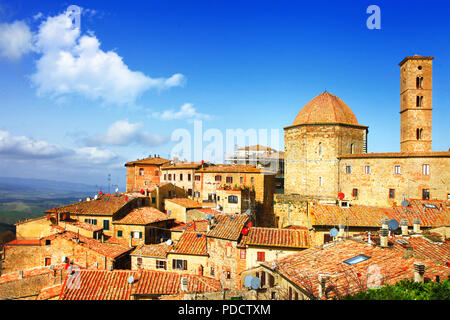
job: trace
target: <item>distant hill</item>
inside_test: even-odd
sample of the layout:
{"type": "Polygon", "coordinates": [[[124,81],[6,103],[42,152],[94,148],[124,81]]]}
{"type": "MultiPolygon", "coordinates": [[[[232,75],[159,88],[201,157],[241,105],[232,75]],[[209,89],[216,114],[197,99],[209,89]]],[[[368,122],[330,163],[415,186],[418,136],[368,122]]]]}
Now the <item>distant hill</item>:
{"type": "MultiPolygon", "coordinates": [[[[84,199],[88,196],[92,196],[100,190],[108,193],[108,188],[103,186],[99,187],[80,183],[67,182],[39,179],[14,178],[10,177],[0,177],[0,223],[11,225],[19,221],[43,215],[46,210],[56,207],[76,202],[80,199],[84,199]]],[[[0,229],[0,231],[4,230],[6,226],[4,224],[0,229]]]]}

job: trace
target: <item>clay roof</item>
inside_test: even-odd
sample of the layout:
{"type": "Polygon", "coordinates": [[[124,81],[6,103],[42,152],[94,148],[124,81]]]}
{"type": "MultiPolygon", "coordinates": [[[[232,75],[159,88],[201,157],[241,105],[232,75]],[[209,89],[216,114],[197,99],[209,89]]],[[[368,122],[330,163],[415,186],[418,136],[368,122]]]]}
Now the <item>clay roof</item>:
{"type": "Polygon", "coordinates": [[[238,150],[251,151],[268,151],[266,152],[274,151],[278,151],[274,149],[273,148],[261,145],[258,144],[258,145],[247,146],[243,147],[239,147],[238,150]]]}
{"type": "Polygon", "coordinates": [[[207,228],[208,222],[207,220],[196,220],[188,223],[184,223],[172,228],[171,227],[171,231],[180,232],[188,231],[199,232],[207,232],[207,228]]]}
{"type": "Polygon", "coordinates": [[[195,275],[167,272],[147,270],[141,270],[137,271],[131,270],[116,270],[112,271],[100,270],[82,270],[79,275],[80,277],[80,288],[72,288],[64,285],[63,293],[60,296],[60,300],[130,300],[132,295],[174,295],[181,294],[181,278],[184,277],[188,278],[188,287],[186,293],[201,292],[212,292],[220,290],[220,282],[214,279],[195,275]],[[135,281],[131,284],[127,281],[132,275],[135,281]]]}
{"type": "MultiPolygon", "coordinates": [[[[418,258],[404,258],[404,254],[398,250],[370,245],[364,242],[350,239],[331,245],[307,249],[275,261],[263,263],[266,268],[271,269],[275,267],[280,274],[305,292],[317,296],[319,283],[318,278],[319,274],[326,274],[332,277],[326,282],[327,298],[333,297],[339,294],[351,294],[365,289],[369,279],[378,270],[380,275],[381,285],[388,283],[393,284],[399,280],[413,278],[414,272],[414,263],[418,258]],[[362,255],[370,258],[361,262],[349,265],[343,261],[362,255]]],[[[425,259],[425,276],[433,279],[437,275],[444,277],[450,275],[450,268],[437,264],[435,260],[425,259]]]]}
{"type": "Polygon", "coordinates": [[[311,246],[310,236],[308,230],[300,229],[283,229],[271,228],[251,227],[246,238],[246,244],[250,246],[267,246],[274,247],[307,248],[311,246]]]}
{"type": "Polygon", "coordinates": [[[188,209],[188,213],[198,211],[204,213],[206,215],[211,215],[220,214],[221,212],[212,208],[197,208],[189,210],[188,209]]]}
{"type": "Polygon", "coordinates": [[[109,242],[102,242],[98,240],[91,238],[85,237],[74,232],[68,231],[62,231],[62,232],[50,235],[41,239],[42,240],[52,240],[57,238],[61,238],[87,248],[96,252],[102,255],[113,259],[131,250],[131,248],[109,242]],[[79,242],[77,242],[77,238],[79,238],[79,242]]]}
{"type": "Polygon", "coordinates": [[[397,220],[399,224],[402,219],[408,220],[408,225],[412,227],[414,218],[420,218],[422,227],[427,227],[450,226],[450,213],[444,201],[434,200],[424,200],[410,199],[408,207],[396,206],[393,208],[385,208],[357,205],[350,206],[349,208],[345,208],[335,205],[325,205],[317,204],[310,206],[311,224],[313,225],[334,226],[343,223],[352,227],[381,227],[381,220],[384,218],[397,220]],[[434,206],[434,208],[425,207],[425,204],[434,206]]]}
{"type": "Polygon", "coordinates": [[[354,227],[381,227],[381,219],[388,217],[388,214],[394,211],[390,208],[383,208],[367,206],[355,205],[348,208],[344,208],[337,205],[330,205],[314,204],[314,206],[309,206],[310,210],[311,225],[335,226],[341,223],[354,227]]]}
{"type": "Polygon", "coordinates": [[[40,244],[40,240],[38,239],[15,239],[5,244],[5,246],[17,245],[20,246],[39,246],[40,244]]]}
{"type": "Polygon", "coordinates": [[[158,157],[150,157],[148,158],[142,159],[125,163],[125,166],[130,166],[138,164],[141,165],[141,164],[154,165],[160,166],[166,163],[170,163],[171,160],[166,159],[158,157]]]}
{"type": "Polygon", "coordinates": [[[408,199],[409,206],[406,207],[402,206],[395,206],[393,209],[393,216],[396,220],[400,221],[402,219],[408,220],[408,223],[411,227],[413,224],[413,219],[418,217],[421,221],[421,226],[429,227],[450,226],[450,210],[447,205],[446,201],[433,200],[408,199]]]}
{"type": "Polygon", "coordinates": [[[64,225],[65,224],[69,224],[75,227],[83,229],[88,231],[95,232],[103,229],[103,227],[95,225],[88,223],[83,222],[78,220],[65,220],[60,222],[62,228],[64,225]]]}
{"type": "Polygon", "coordinates": [[[83,201],[73,204],[56,208],[51,209],[46,211],[48,213],[60,212],[62,213],[66,212],[71,214],[80,215],[98,215],[111,216],[113,215],[127,204],[135,199],[124,194],[117,193],[112,195],[102,194],[97,200],[83,201]]]}
{"type": "Polygon", "coordinates": [[[119,220],[113,221],[114,224],[141,225],[146,225],[157,222],[162,221],[170,220],[171,218],[166,214],[153,207],[141,207],[135,209],[126,215],[126,216],[119,220]]]}
{"type": "Polygon", "coordinates": [[[46,300],[57,297],[59,296],[62,290],[63,286],[63,284],[59,284],[41,289],[40,293],[39,294],[36,299],[37,300],[46,300]]]}
{"type": "Polygon", "coordinates": [[[202,207],[202,203],[188,198],[174,198],[170,199],[165,199],[165,201],[168,201],[176,204],[186,208],[200,208],[202,207]]]}
{"type": "Polygon", "coordinates": [[[248,215],[242,214],[219,214],[214,217],[218,220],[211,228],[211,230],[205,235],[208,237],[217,238],[235,241],[238,241],[240,237],[243,228],[249,219],[248,215]]]}
{"type": "Polygon", "coordinates": [[[176,163],[172,164],[168,163],[169,164],[164,164],[161,168],[161,170],[167,170],[186,169],[198,169],[205,163],[199,162],[179,162],[181,163],[176,163]]]}
{"type": "MultiPolygon", "coordinates": [[[[28,278],[38,276],[44,274],[53,274],[55,269],[56,270],[60,270],[64,268],[66,264],[56,264],[58,265],[53,265],[53,269],[50,269],[50,266],[41,266],[23,270],[23,274],[22,277],[24,278],[28,278]]],[[[19,271],[15,271],[10,273],[4,274],[0,276],[0,284],[8,282],[20,280],[20,273],[19,271]]]]}
{"type": "Polygon", "coordinates": [[[216,165],[205,168],[200,169],[195,172],[199,172],[198,173],[206,172],[221,173],[221,172],[226,173],[228,172],[233,173],[260,173],[264,170],[262,170],[251,165],[232,165],[218,164],[220,165],[216,165]]]}
{"type": "Polygon", "coordinates": [[[321,124],[319,123],[328,124],[335,123],[353,125],[359,125],[356,117],[350,108],[339,98],[327,92],[324,92],[313,99],[304,106],[298,114],[293,122],[292,126],[304,124],[321,124]]]}
{"type": "Polygon", "coordinates": [[[395,238],[391,238],[395,248],[400,250],[403,252],[405,248],[412,248],[414,256],[423,259],[431,259],[436,261],[442,264],[446,264],[450,262],[450,242],[434,242],[428,239],[422,235],[414,235],[410,236],[396,236],[395,238]]]}
{"type": "Polygon", "coordinates": [[[206,238],[204,233],[193,232],[189,231],[185,231],[179,240],[174,246],[169,253],[179,254],[196,255],[208,255],[206,245],[206,238]]]}
{"type": "Polygon", "coordinates": [[[337,157],[340,159],[364,158],[413,158],[420,157],[418,158],[427,157],[450,157],[450,151],[435,151],[431,152],[412,152],[408,153],[404,152],[396,152],[374,153],[369,153],[351,154],[341,155],[337,157]]]}
{"type": "Polygon", "coordinates": [[[171,248],[171,246],[167,246],[165,242],[159,244],[141,245],[139,246],[130,254],[133,255],[152,257],[160,257],[165,258],[167,253],[171,248]]]}

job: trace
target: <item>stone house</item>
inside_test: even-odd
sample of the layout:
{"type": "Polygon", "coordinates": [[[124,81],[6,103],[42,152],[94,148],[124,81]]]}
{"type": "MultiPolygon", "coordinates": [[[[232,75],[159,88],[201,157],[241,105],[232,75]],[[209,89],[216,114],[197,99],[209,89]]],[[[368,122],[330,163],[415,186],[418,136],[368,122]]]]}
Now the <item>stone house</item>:
{"type": "Polygon", "coordinates": [[[138,160],[125,163],[127,179],[127,186],[126,188],[127,192],[140,192],[140,190],[144,189],[153,184],[159,184],[161,177],[161,166],[170,163],[170,160],[162,158],[158,156],[151,157],[143,159],[138,159],[138,160]]]}
{"type": "Polygon", "coordinates": [[[194,179],[195,171],[201,168],[209,166],[211,164],[203,162],[186,162],[174,163],[172,162],[164,164],[161,168],[162,173],[161,178],[161,182],[172,183],[178,187],[184,189],[186,193],[186,196],[192,199],[194,195],[194,179]]]}
{"type": "Polygon", "coordinates": [[[227,214],[237,214],[246,213],[247,209],[251,211],[253,208],[252,206],[255,202],[255,192],[248,189],[249,188],[241,189],[234,189],[218,188],[216,191],[217,199],[217,203],[220,207],[222,213],[227,214]]]}
{"type": "Polygon", "coordinates": [[[184,223],[188,221],[187,214],[188,210],[193,209],[199,209],[203,207],[202,203],[188,198],[174,198],[170,199],[165,199],[165,210],[168,215],[173,219],[175,219],[175,221],[184,223]]]}

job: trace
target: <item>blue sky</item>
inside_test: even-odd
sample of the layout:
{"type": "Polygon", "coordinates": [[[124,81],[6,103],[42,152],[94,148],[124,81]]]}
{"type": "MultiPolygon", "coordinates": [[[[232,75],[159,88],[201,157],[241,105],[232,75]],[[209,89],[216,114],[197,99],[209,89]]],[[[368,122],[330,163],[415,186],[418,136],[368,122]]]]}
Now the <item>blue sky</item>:
{"type": "Polygon", "coordinates": [[[112,173],[112,182],[123,186],[125,181],[124,162],[155,153],[167,157],[176,143],[169,140],[173,131],[182,127],[192,132],[194,119],[203,120],[203,129],[214,128],[223,132],[227,129],[280,129],[280,143],[283,147],[282,128],[291,124],[296,115],[305,104],[326,89],[346,102],[357,116],[359,123],[369,126],[369,152],[399,151],[400,126],[399,63],[405,56],[417,54],[435,56],[433,67],[433,150],[449,149],[450,73],[450,3],[446,1],[194,1],[114,1],[40,2],[0,0],[0,176],[30,177],[104,184],[108,173],[112,173]],[[70,4],[82,7],[80,34],[74,34],[57,23],[70,4]],[[366,8],[373,3],[381,8],[381,30],[368,30],[366,8]],[[68,58],[62,60],[60,52],[68,52],[68,58]]]}

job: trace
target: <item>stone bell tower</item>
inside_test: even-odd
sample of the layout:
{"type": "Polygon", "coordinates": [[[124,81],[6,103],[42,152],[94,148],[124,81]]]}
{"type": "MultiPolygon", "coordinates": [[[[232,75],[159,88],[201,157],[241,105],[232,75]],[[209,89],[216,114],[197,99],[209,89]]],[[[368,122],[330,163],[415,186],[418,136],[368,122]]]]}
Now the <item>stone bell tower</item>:
{"type": "Polygon", "coordinates": [[[401,117],[401,134],[400,138],[401,144],[401,152],[430,152],[432,141],[432,61],[434,57],[427,57],[415,55],[404,58],[399,64],[401,71],[401,109],[400,113],[401,117]]]}

